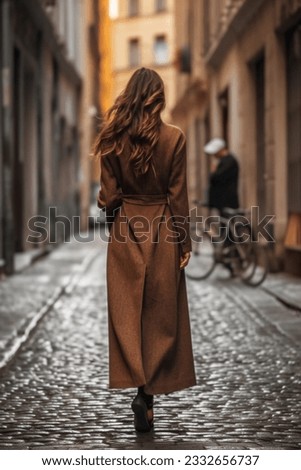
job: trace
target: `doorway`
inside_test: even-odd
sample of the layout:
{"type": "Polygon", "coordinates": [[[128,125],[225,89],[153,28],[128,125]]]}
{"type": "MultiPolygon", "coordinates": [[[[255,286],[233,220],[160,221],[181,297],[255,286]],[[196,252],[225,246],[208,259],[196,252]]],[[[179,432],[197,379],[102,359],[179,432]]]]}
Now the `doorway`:
{"type": "Polygon", "coordinates": [[[23,102],[23,82],[22,78],[23,72],[23,63],[21,53],[19,49],[15,47],[14,52],[14,68],[13,91],[13,140],[14,144],[13,161],[13,192],[12,196],[13,204],[13,213],[15,233],[15,242],[14,252],[22,252],[24,248],[23,239],[23,233],[24,229],[23,225],[24,215],[24,185],[23,187],[24,179],[23,129],[23,115],[24,111],[23,102]]]}
{"type": "Polygon", "coordinates": [[[287,80],[287,135],[288,165],[287,169],[288,203],[288,224],[285,238],[286,256],[286,270],[294,274],[301,275],[300,263],[301,257],[301,152],[301,52],[301,24],[300,22],[286,34],[287,80]]]}
{"type": "Polygon", "coordinates": [[[37,214],[38,189],[37,172],[37,128],[36,77],[33,64],[25,59],[24,55],[20,49],[15,46],[14,55],[13,94],[14,98],[13,103],[13,136],[14,140],[13,173],[13,195],[12,193],[15,234],[15,251],[17,254],[33,247],[26,240],[29,233],[28,224],[29,218],[37,214]]]}
{"type": "Polygon", "coordinates": [[[256,174],[257,188],[256,186],[257,204],[262,215],[266,214],[267,205],[266,196],[266,182],[267,178],[266,169],[265,140],[265,57],[263,52],[252,63],[255,88],[255,119],[256,141],[256,174]]]}
{"type": "Polygon", "coordinates": [[[288,209],[289,213],[296,213],[301,214],[301,125],[301,24],[298,24],[295,28],[288,33],[286,38],[287,60],[287,126],[288,138],[288,209]]]}

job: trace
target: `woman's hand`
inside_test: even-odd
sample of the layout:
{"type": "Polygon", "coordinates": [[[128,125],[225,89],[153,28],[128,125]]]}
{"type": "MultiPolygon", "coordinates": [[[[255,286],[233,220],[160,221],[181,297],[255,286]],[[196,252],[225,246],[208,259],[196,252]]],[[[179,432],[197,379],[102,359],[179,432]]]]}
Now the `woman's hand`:
{"type": "Polygon", "coordinates": [[[187,253],[183,253],[183,254],[180,258],[180,269],[184,269],[187,266],[191,255],[190,252],[185,252],[187,253]]]}

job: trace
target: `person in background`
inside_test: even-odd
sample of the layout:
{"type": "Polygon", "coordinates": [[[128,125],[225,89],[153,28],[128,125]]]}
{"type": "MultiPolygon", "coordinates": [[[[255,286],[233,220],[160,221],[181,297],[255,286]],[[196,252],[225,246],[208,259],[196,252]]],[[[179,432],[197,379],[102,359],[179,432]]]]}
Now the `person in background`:
{"type": "MultiPolygon", "coordinates": [[[[225,140],[218,138],[214,138],[207,143],[204,148],[205,153],[213,158],[210,165],[211,169],[209,179],[208,202],[208,207],[216,209],[219,211],[219,215],[224,218],[229,218],[229,214],[225,212],[225,208],[238,209],[239,207],[238,185],[239,177],[239,165],[235,156],[229,152],[225,140]]],[[[221,230],[226,230],[225,236],[226,238],[224,247],[229,247],[232,243],[228,236],[227,230],[227,226],[222,220],[220,223],[221,230]]],[[[228,262],[224,262],[224,266],[230,271],[231,276],[235,276],[232,264],[228,262]]]]}
{"type": "Polygon", "coordinates": [[[224,140],[220,138],[214,138],[205,145],[204,150],[206,154],[215,158],[211,163],[211,171],[209,179],[209,191],[208,204],[210,208],[216,208],[219,212],[221,216],[224,216],[223,208],[230,208],[235,209],[239,208],[238,186],[239,174],[239,165],[235,156],[231,153],[230,153],[224,140]]]}

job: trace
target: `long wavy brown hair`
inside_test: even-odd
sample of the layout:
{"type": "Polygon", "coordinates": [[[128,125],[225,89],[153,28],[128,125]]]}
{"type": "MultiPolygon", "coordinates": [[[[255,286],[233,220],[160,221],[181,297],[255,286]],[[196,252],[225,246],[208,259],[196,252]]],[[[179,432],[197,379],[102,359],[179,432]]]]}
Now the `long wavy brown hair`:
{"type": "Polygon", "coordinates": [[[142,67],[136,70],[131,77],[122,93],[117,98],[113,106],[107,111],[101,124],[99,133],[96,140],[94,150],[94,155],[100,158],[105,155],[112,154],[120,155],[123,151],[126,142],[129,142],[131,150],[130,154],[129,161],[134,171],[137,176],[147,173],[152,163],[152,157],[154,148],[158,142],[160,126],[162,122],[160,114],[165,107],[165,100],[164,85],[163,81],[157,72],[151,69],[142,67]]]}

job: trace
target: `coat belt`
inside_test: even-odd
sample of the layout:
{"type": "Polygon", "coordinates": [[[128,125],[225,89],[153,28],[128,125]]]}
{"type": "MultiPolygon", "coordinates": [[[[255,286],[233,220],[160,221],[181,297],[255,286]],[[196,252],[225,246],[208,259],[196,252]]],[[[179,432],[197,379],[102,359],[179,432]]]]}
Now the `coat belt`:
{"type": "Polygon", "coordinates": [[[167,194],[146,194],[148,195],[140,194],[122,194],[122,200],[127,203],[131,204],[144,205],[158,205],[169,204],[169,198],[167,194]]]}

